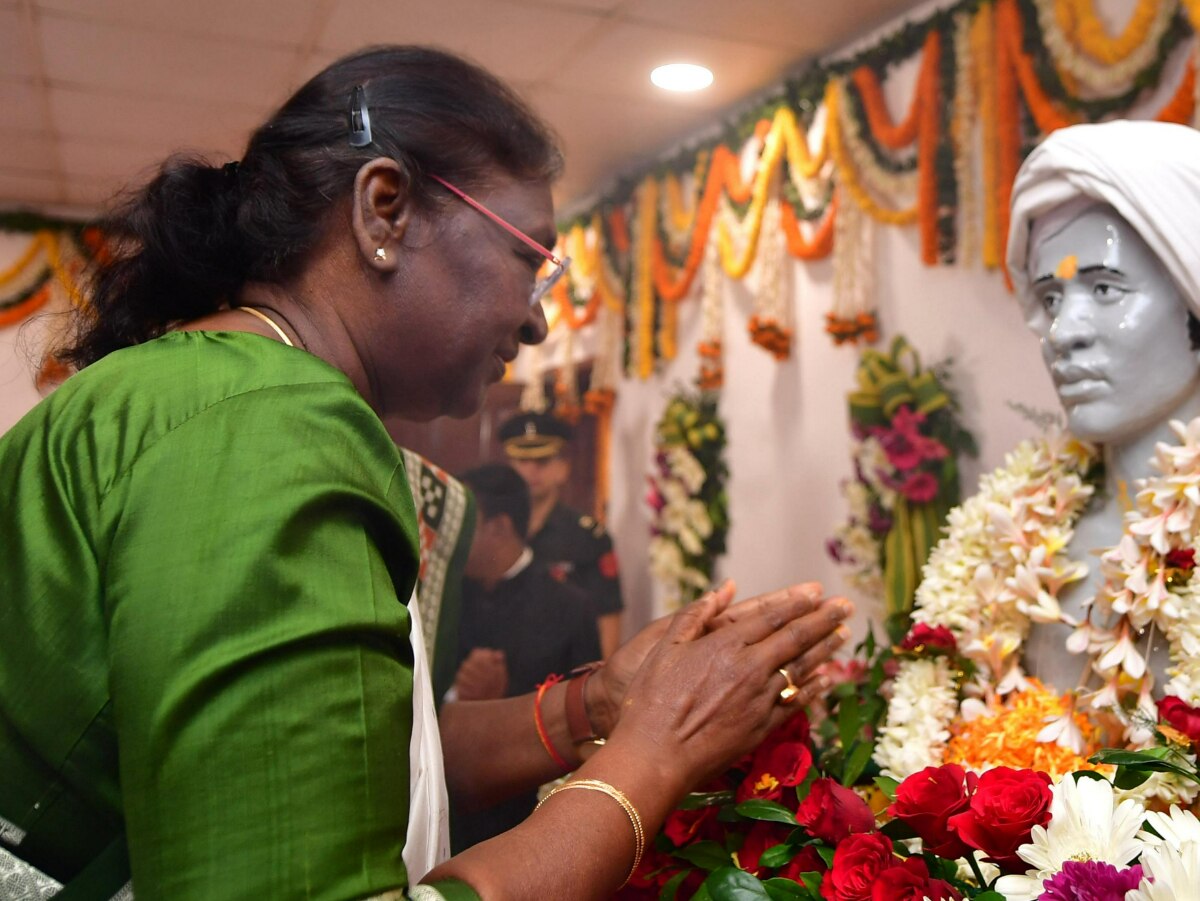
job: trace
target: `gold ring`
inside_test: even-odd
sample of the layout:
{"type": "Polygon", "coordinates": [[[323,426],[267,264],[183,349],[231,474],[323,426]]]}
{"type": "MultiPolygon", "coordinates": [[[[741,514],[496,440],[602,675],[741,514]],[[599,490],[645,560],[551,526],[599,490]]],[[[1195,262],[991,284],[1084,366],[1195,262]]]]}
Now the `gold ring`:
{"type": "Polygon", "coordinates": [[[786,687],[781,690],[779,694],[779,701],[784,704],[789,704],[796,698],[799,693],[799,689],[795,684],[785,668],[780,668],[778,671],[785,679],[787,683],[786,687]]]}

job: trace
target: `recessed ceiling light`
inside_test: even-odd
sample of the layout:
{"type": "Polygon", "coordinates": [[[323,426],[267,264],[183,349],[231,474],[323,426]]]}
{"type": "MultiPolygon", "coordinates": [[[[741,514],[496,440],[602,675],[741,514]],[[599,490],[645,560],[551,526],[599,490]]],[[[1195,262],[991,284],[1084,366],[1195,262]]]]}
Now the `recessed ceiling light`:
{"type": "Polygon", "coordinates": [[[661,66],[653,70],[650,76],[652,83],[661,88],[672,91],[681,92],[697,91],[708,87],[713,81],[713,73],[708,69],[699,65],[683,63],[676,63],[661,66]]]}

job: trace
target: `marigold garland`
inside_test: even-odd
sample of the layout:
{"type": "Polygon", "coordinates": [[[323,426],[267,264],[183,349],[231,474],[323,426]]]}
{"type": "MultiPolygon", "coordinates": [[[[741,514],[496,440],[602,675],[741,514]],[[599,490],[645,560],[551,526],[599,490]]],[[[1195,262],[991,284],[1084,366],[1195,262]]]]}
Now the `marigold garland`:
{"type": "Polygon", "coordinates": [[[1166,5],[1167,0],[1139,0],[1133,13],[1121,34],[1112,38],[1095,12],[1092,0],[1053,0],[1055,18],[1065,34],[1072,37],[1081,49],[1099,62],[1113,65],[1121,62],[1147,43],[1159,7],[1166,5]]]}
{"type": "Polygon", "coordinates": [[[840,118],[841,94],[843,89],[839,79],[832,79],[826,97],[829,118],[828,122],[830,150],[838,170],[840,184],[849,192],[858,206],[875,220],[891,225],[906,225],[916,221],[918,214],[917,204],[898,210],[886,209],[876,202],[865,190],[843,144],[843,128],[840,118]]]}
{"type": "Polygon", "coordinates": [[[857,67],[852,74],[851,79],[860,96],[872,135],[877,142],[891,150],[900,150],[912,143],[917,138],[919,114],[923,103],[922,88],[926,70],[931,63],[927,54],[923,59],[921,73],[918,78],[908,110],[903,121],[897,124],[892,122],[878,77],[873,70],[865,66],[857,67]]]}

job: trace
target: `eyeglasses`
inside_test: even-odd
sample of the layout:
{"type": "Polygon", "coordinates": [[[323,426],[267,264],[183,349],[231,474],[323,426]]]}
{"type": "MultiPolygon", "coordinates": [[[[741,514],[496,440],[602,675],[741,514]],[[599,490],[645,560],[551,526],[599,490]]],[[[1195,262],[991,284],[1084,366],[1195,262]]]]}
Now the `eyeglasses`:
{"type": "Polygon", "coordinates": [[[555,267],[547,274],[537,279],[531,293],[530,306],[537,304],[567,272],[571,263],[571,257],[558,258],[553,252],[459,189],[435,174],[429,173],[429,177],[444,187],[479,212],[503,228],[526,245],[535,250],[555,267]]]}
{"type": "MultiPolygon", "coordinates": [[[[435,174],[430,173],[429,177],[450,191],[473,208],[503,228],[550,262],[555,267],[548,274],[536,280],[529,301],[530,306],[537,304],[565,274],[571,263],[570,257],[558,258],[553,252],[459,189],[435,174]]],[[[350,129],[349,144],[354,147],[369,146],[373,141],[370,115],[367,106],[364,87],[358,84],[352,91],[349,111],[350,129]]]]}

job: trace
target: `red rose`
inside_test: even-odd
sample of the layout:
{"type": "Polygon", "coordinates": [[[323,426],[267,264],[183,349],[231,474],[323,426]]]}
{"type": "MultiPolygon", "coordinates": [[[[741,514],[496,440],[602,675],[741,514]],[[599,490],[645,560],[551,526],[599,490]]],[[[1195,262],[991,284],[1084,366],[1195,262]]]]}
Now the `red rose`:
{"type": "Polygon", "coordinates": [[[794,858],[778,871],[778,877],[790,879],[796,882],[801,882],[801,877],[803,873],[813,872],[822,873],[828,868],[814,845],[805,845],[794,858]]]}
{"type": "Polygon", "coordinates": [[[854,792],[828,777],[822,777],[814,780],[808,795],[798,806],[795,814],[798,823],[813,836],[831,844],[836,844],[851,834],[869,832],[875,829],[875,818],[868,804],[854,792]]]}
{"type": "Polygon", "coordinates": [[[1191,706],[1178,697],[1169,695],[1163,697],[1158,703],[1159,719],[1185,735],[1194,743],[1200,742],[1200,709],[1191,706]]]}
{"type": "Polygon", "coordinates": [[[971,850],[947,824],[948,818],[966,810],[979,778],[973,773],[968,773],[955,763],[938,767],[928,767],[906,778],[897,788],[895,801],[889,808],[889,814],[908,825],[921,839],[925,850],[942,857],[953,860],[965,855],[971,850]]]}
{"type": "Polygon", "coordinates": [[[742,869],[759,877],[760,860],[763,853],[770,848],[782,844],[791,830],[787,825],[757,820],[746,835],[741,848],[738,852],[738,863],[742,869]]]}
{"type": "Polygon", "coordinates": [[[674,810],[667,818],[663,827],[663,832],[676,847],[682,847],[696,841],[716,838],[718,807],[710,806],[692,810],[674,810]]]}
{"type": "Polygon", "coordinates": [[[957,651],[956,639],[952,631],[944,626],[931,627],[923,623],[917,623],[912,629],[901,644],[901,649],[909,651],[920,651],[927,647],[953,653],[957,651]]]}
{"type": "Polygon", "coordinates": [[[806,718],[801,713],[784,724],[767,737],[755,752],[746,776],[737,789],[736,798],[739,803],[751,799],[781,800],[783,787],[793,787],[803,782],[812,765],[812,755],[809,745],[809,730],[806,718]]]}
{"type": "Polygon", "coordinates": [[[925,861],[918,857],[913,857],[881,871],[874,884],[871,897],[872,901],[961,901],[962,896],[949,884],[942,880],[930,878],[925,861]]]}
{"type": "Polygon", "coordinates": [[[1044,772],[997,767],[980,776],[968,809],[949,818],[948,824],[966,844],[984,852],[990,860],[1002,868],[1024,870],[1027,865],[1015,854],[1018,848],[1029,841],[1033,826],[1046,824],[1050,819],[1050,777],[1044,772]]]}
{"type": "Polygon", "coordinates": [[[1194,548],[1178,548],[1169,551],[1165,558],[1165,565],[1169,568],[1178,568],[1189,572],[1196,567],[1195,556],[1196,552],[1194,548]]]}
{"type": "Polygon", "coordinates": [[[873,886],[879,874],[895,862],[890,839],[878,832],[851,835],[837,846],[832,867],[822,880],[821,892],[828,901],[869,901],[872,897],[873,886]]]}

